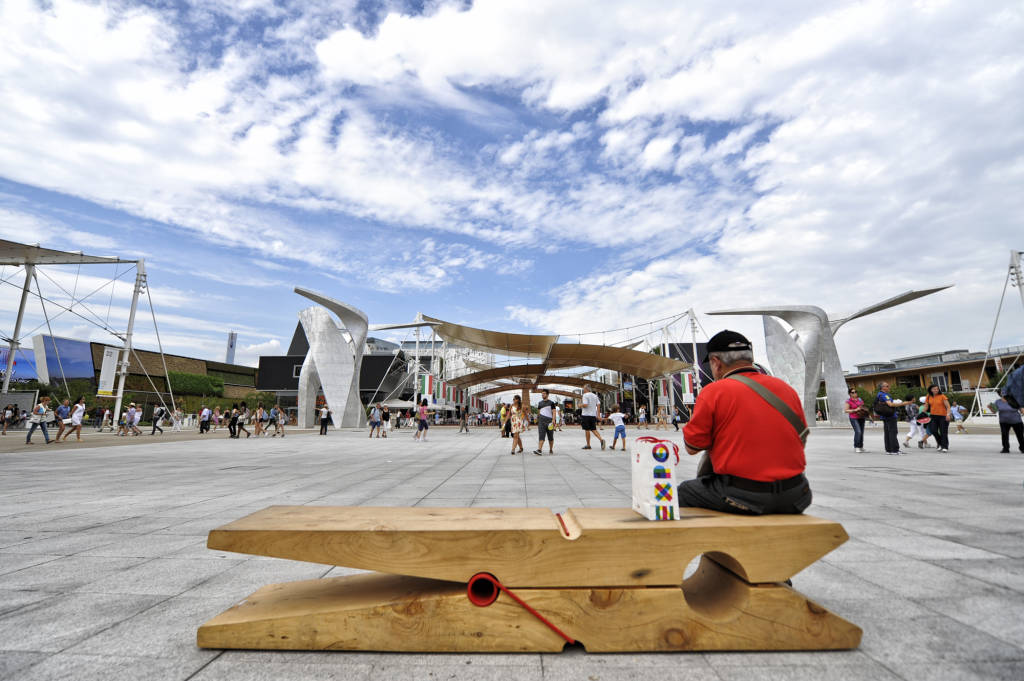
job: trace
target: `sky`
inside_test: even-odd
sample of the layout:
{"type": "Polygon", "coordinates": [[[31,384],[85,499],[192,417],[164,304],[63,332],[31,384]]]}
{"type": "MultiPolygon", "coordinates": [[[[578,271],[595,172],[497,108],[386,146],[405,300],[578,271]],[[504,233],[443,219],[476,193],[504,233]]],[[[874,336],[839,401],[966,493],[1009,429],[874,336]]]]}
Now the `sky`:
{"type": "MultiPolygon", "coordinates": [[[[705,316],[715,309],[810,303],[838,317],[907,290],[952,284],[948,291],[849,324],[836,337],[843,366],[955,348],[986,349],[1012,249],[1024,249],[1024,13],[1020,2],[601,2],[414,2],[238,0],[119,2],[0,0],[0,238],[101,255],[144,258],[163,348],[169,352],[223,361],[228,330],[239,332],[237,362],[254,365],[261,354],[284,354],[306,300],[291,292],[295,285],[317,290],[364,310],[373,324],[411,321],[418,312],[473,326],[521,332],[578,334],[645,324],[693,308],[708,334],[729,326],[748,334],[763,357],[763,333],[758,318],[705,316]]],[[[80,314],[116,329],[126,324],[133,272],[106,266],[42,268],[42,294],[56,303],[94,291],[80,314]]],[[[1024,305],[1012,287],[994,339],[994,346],[1024,344],[1024,305]]],[[[54,334],[111,341],[101,327],[67,312],[50,321],[54,334]]],[[[7,282],[0,297],[0,335],[12,334],[19,291],[7,282]]],[[[137,322],[137,346],[157,347],[147,307],[137,322]]],[[[26,333],[47,323],[36,302],[27,312],[26,333]]],[[[11,267],[0,278],[21,283],[11,267]]]]}

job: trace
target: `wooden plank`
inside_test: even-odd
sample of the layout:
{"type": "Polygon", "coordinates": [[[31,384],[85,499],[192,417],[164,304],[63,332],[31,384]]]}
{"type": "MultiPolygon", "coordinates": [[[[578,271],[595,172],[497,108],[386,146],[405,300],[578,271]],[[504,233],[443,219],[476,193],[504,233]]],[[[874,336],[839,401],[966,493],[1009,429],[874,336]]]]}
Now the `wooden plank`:
{"type": "MultiPolygon", "coordinates": [[[[447,582],[389,575],[369,574],[267,586],[200,628],[197,639],[201,648],[308,650],[358,650],[424,652],[558,652],[566,642],[504,593],[488,608],[471,605],[462,586],[447,582]]],[[[862,630],[783,585],[750,585],[708,560],[697,576],[688,580],[686,590],[678,587],[632,588],[519,589],[519,596],[591,652],[737,650],[815,650],[855,648],[859,644],[862,630]]]]}
{"type": "Polygon", "coordinates": [[[840,524],[806,515],[738,516],[687,507],[681,520],[651,522],[627,508],[571,509],[562,515],[570,536],[566,536],[555,515],[543,508],[422,508],[273,506],[211,531],[208,548],[466,583],[477,572],[489,572],[509,587],[586,587],[671,586],[681,584],[684,568],[694,557],[707,553],[749,582],[783,582],[848,539],[840,524]]]}

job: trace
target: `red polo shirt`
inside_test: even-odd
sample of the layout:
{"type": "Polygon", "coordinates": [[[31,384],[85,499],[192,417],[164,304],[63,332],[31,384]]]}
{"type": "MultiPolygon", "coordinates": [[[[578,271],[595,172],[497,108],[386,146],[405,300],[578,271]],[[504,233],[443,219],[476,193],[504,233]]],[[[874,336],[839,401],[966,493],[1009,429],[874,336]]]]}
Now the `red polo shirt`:
{"type": "MultiPolygon", "coordinates": [[[[735,380],[717,380],[700,391],[691,419],[684,428],[684,441],[691,447],[708,450],[715,472],[760,481],[772,481],[790,478],[803,472],[806,466],[803,446],[794,428],[785,417],[749,387],[735,380]]],[[[750,370],[741,374],[758,382],[783,400],[804,421],[802,405],[796,392],[782,380],[750,370]]]]}

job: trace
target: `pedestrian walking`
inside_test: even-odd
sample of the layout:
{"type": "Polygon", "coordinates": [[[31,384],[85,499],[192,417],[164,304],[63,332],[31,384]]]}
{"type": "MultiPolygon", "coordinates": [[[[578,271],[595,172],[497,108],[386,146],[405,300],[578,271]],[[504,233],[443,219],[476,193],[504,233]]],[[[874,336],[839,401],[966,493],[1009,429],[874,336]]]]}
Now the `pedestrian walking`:
{"type": "Polygon", "coordinates": [[[370,427],[369,438],[374,438],[374,431],[376,431],[378,439],[380,437],[381,423],[381,407],[380,403],[378,403],[372,407],[370,413],[369,425],[370,427]]]}
{"type": "Polygon", "coordinates": [[[1022,423],[1022,415],[1024,409],[1015,409],[1006,398],[1009,394],[1009,390],[1004,389],[1000,398],[996,400],[995,404],[998,414],[1002,447],[1000,453],[1009,453],[1009,431],[1014,432],[1018,445],[1018,450],[1024,454],[1024,423],[1022,423]]]}
{"type": "Polygon", "coordinates": [[[526,418],[523,407],[521,397],[515,394],[509,412],[509,418],[512,441],[512,455],[523,452],[524,450],[521,438],[521,434],[526,430],[526,418]]]}
{"type": "Polygon", "coordinates": [[[417,430],[413,437],[414,441],[425,442],[429,428],[428,400],[423,398],[417,410],[417,415],[418,419],[417,430]]]}
{"type": "Polygon", "coordinates": [[[55,439],[55,440],[60,443],[63,432],[70,426],[70,412],[71,414],[70,400],[66,399],[56,408],[55,411],[59,426],[55,439]]]}
{"type": "Polygon", "coordinates": [[[80,396],[72,408],[69,416],[70,425],[63,438],[65,442],[70,434],[75,433],[77,441],[81,441],[81,432],[83,419],[86,411],[84,396],[80,396]]]}
{"type": "Polygon", "coordinates": [[[245,427],[251,419],[251,413],[245,402],[241,402],[239,406],[238,430],[236,434],[236,438],[239,437],[241,432],[245,432],[248,439],[253,434],[245,427]]]}
{"type": "Polygon", "coordinates": [[[237,403],[233,403],[228,416],[228,423],[227,427],[229,431],[229,439],[237,439],[238,435],[238,426],[239,412],[237,403]]]}
{"type": "Polygon", "coordinates": [[[597,437],[601,443],[601,449],[604,450],[606,446],[606,442],[597,430],[597,421],[599,405],[599,400],[596,394],[591,391],[589,384],[583,386],[583,394],[581,400],[581,405],[582,411],[580,420],[582,429],[585,435],[586,444],[582,449],[587,450],[591,450],[591,434],[597,437]]]}
{"type": "Polygon", "coordinates": [[[541,455],[546,438],[548,442],[549,454],[553,454],[554,432],[554,412],[556,405],[549,398],[550,393],[548,389],[542,389],[541,394],[542,399],[538,403],[538,416],[537,420],[538,440],[538,448],[532,452],[536,455],[541,455]]]}
{"type": "Polygon", "coordinates": [[[510,408],[503,404],[502,405],[499,414],[499,422],[503,438],[511,437],[511,431],[510,408]]]}
{"type": "Polygon", "coordinates": [[[38,404],[33,407],[29,420],[30,426],[26,436],[26,444],[33,444],[31,440],[33,432],[38,428],[42,431],[46,444],[53,442],[48,435],[46,420],[50,399],[48,396],[43,396],[38,404]]]}
{"type": "Polygon", "coordinates": [[[139,436],[141,433],[137,426],[137,416],[140,416],[140,412],[135,403],[130,403],[125,416],[125,434],[131,432],[133,436],[139,436]]]}
{"type": "Polygon", "coordinates": [[[468,410],[465,406],[460,409],[460,427],[458,433],[465,433],[469,434],[468,421],[469,417],[468,410]]]}
{"type": "Polygon", "coordinates": [[[14,405],[9,404],[4,407],[2,418],[3,418],[2,431],[2,435],[6,435],[8,427],[12,425],[13,423],[14,405]]]}
{"type": "Polygon", "coordinates": [[[916,436],[920,445],[923,440],[923,428],[917,422],[917,417],[919,413],[919,409],[916,402],[911,400],[906,403],[903,408],[909,426],[909,430],[903,442],[903,448],[909,448],[911,440],[916,436]]]}
{"type": "Polygon", "coordinates": [[[640,406],[637,414],[638,418],[637,421],[638,429],[642,427],[643,429],[647,430],[647,412],[645,406],[640,406]]]}
{"type": "Polygon", "coordinates": [[[211,411],[205,404],[200,406],[201,408],[199,415],[199,434],[204,434],[210,430],[210,422],[212,415],[211,411]]]}
{"type": "Polygon", "coordinates": [[[320,435],[326,435],[328,426],[330,422],[331,411],[325,403],[320,410],[320,435]]]}
{"type": "Polygon", "coordinates": [[[391,429],[391,421],[392,417],[388,405],[383,405],[381,412],[381,427],[382,435],[385,439],[388,437],[388,433],[391,429]]]}
{"type": "Polygon", "coordinates": [[[181,432],[182,428],[184,415],[180,407],[176,407],[174,413],[173,417],[172,432],[181,432]]]}
{"type": "Polygon", "coordinates": [[[848,414],[851,425],[854,431],[854,441],[853,445],[855,453],[865,453],[863,446],[865,420],[868,414],[868,410],[864,402],[858,395],[856,389],[850,388],[848,392],[849,396],[844,407],[844,411],[848,414]]]}
{"type": "Polygon", "coordinates": [[[276,428],[278,429],[275,433],[280,431],[281,438],[285,437],[285,429],[288,419],[287,412],[279,405],[275,405],[277,410],[277,421],[276,428]]]}
{"type": "Polygon", "coordinates": [[[956,434],[969,434],[964,424],[966,420],[966,407],[960,405],[954,400],[951,405],[950,412],[957,430],[956,429],[956,434]]]}
{"type": "Polygon", "coordinates": [[[935,437],[937,447],[939,452],[949,452],[948,429],[950,418],[950,404],[948,398],[943,394],[942,389],[934,383],[929,386],[926,402],[931,419],[929,425],[931,434],[935,437]]]}
{"type": "Polygon", "coordinates": [[[155,435],[156,431],[159,430],[162,436],[163,430],[160,424],[166,411],[162,405],[157,405],[154,409],[152,420],[152,425],[151,436],[155,435]]]}
{"type": "Polygon", "coordinates": [[[625,414],[622,410],[621,405],[616,405],[616,411],[608,415],[608,419],[612,421],[614,428],[613,442],[610,449],[615,450],[617,441],[621,438],[622,442],[622,451],[626,451],[626,441],[625,414]]]}
{"type": "Polygon", "coordinates": [[[899,445],[898,430],[898,422],[897,409],[904,404],[889,394],[890,386],[888,382],[882,382],[879,387],[879,391],[876,396],[873,407],[874,412],[883,420],[883,431],[885,452],[890,455],[903,455],[899,445]]]}

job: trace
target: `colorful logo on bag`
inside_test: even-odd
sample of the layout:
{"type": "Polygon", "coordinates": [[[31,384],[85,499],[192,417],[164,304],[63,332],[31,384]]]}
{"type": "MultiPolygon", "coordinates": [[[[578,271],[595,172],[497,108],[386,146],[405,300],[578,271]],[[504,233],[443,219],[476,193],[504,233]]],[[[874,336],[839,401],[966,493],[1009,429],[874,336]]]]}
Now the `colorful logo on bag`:
{"type": "Polygon", "coordinates": [[[654,487],[655,493],[655,501],[663,501],[672,502],[672,487],[671,483],[656,483],[654,487]]]}
{"type": "Polygon", "coordinates": [[[653,471],[653,475],[655,479],[671,479],[671,471],[662,466],[659,465],[654,467],[653,471]]]}
{"type": "Polygon", "coordinates": [[[674,508],[670,506],[657,506],[655,513],[657,519],[662,520],[674,520],[675,518],[674,508]]]}
{"type": "Polygon", "coordinates": [[[652,448],[652,457],[660,463],[664,462],[668,459],[670,452],[668,446],[662,443],[659,443],[652,448]]]}

